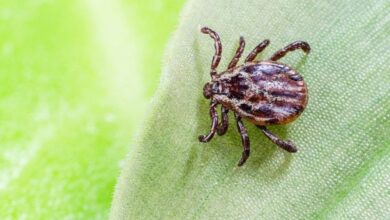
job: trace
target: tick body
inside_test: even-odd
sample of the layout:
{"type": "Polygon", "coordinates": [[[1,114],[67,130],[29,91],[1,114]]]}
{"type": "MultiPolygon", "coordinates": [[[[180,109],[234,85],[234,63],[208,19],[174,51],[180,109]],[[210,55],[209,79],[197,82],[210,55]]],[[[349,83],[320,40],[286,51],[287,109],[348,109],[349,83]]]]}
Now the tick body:
{"type": "Polygon", "coordinates": [[[212,80],[205,84],[203,91],[204,95],[207,99],[211,99],[210,110],[210,114],[212,121],[210,132],[206,135],[199,136],[200,142],[207,142],[211,140],[216,132],[220,136],[226,133],[228,126],[228,115],[229,110],[233,111],[237,123],[237,127],[241,137],[244,150],[238,165],[242,166],[248,158],[250,153],[250,141],[243,123],[242,118],[246,119],[257,126],[271,141],[280,147],[290,152],[298,151],[291,141],[283,141],[269,131],[265,126],[284,124],[294,121],[303,111],[307,105],[308,97],[308,90],[302,76],[294,69],[282,63],[278,62],[287,52],[301,49],[306,53],[310,53],[310,48],[309,44],[303,41],[297,41],[276,52],[267,61],[255,61],[256,56],[269,45],[269,40],[265,40],[252,50],[246,58],[244,64],[237,66],[238,61],[242,54],[245,46],[244,38],[240,36],[240,44],[233,59],[229,64],[228,69],[218,74],[216,70],[221,57],[222,47],[218,34],[214,31],[206,27],[200,30],[206,34],[210,35],[215,41],[215,53],[212,60],[210,73],[212,80]],[[221,122],[218,124],[218,117],[216,109],[217,105],[221,105],[221,122]]]}

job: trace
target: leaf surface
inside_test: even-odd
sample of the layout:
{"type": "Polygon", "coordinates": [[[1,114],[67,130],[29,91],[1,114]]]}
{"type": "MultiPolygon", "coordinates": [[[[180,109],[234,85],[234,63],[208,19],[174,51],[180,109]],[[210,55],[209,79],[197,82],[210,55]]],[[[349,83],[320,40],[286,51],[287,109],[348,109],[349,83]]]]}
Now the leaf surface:
{"type": "Polygon", "coordinates": [[[25,1],[1,0],[0,6],[0,219],[107,219],[116,180],[119,173],[121,160],[124,156],[133,132],[140,119],[150,95],[156,86],[160,69],[159,64],[165,42],[176,20],[177,13],[183,0],[156,1],[118,0],[103,1],[87,0],[59,0],[53,1],[31,0],[25,1]],[[165,19],[156,28],[145,30],[144,27],[154,24],[162,15],[165,19]]]}
{"type": "Polygon", "coordinates": [[[384,1],[274,1],[194,0],[188,2],[182,14],[181,23],[171,41],[165,55],[163,73],[160,86],[152,104],[143,130],[133,145],[125,164],[117,186],[111,212],[111,219],[170,219],[371,219],[384,219],[390,215],[389,180],[390,167],[389,124],[390,111],[389,86],[390,80],[389,57],[390,45],[389,4],[384,1]],[[208,132],[210,124],[208,111],[209,101],[203,98],[202,91],[204,83],[210,80],[209,67],[214,50],[212,40],[198,30],[203,26],[208,26],[219,33],[223,44],[222,61],[218,70],[225,69],[236,49],[240,34],[247,39],[246,54],[263,39],[271,39],[271,44],[257,59],[266,59],[275,51],[295,40],[304,40],[310,43],[313,52],[306,57],[300,52],[291,53],[281,60],[297,69],[303,76],[309,87],[309,105],[298,120],[285,126],[271,126],[270,130],[285,139],[292,139],[299,148],[298,154],[290,154],[281,150],[267,140],[255,126],[245,121],[251,140],[251,156],[242,168],[235,167],[242,153],[241,142],[231,115],[229,132],[223,137],[216,136],[210,143],[202,144],[197,139],[198,135],[208,132]]]}

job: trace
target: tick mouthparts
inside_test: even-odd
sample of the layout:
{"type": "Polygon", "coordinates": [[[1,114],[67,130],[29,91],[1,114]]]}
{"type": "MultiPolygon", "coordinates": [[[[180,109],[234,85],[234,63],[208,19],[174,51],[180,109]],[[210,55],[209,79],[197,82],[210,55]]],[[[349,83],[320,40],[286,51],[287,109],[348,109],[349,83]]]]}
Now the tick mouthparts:
{"type": "Polygon", "coordinates": [[[209,83],[207,83],[204,85],[203,92],[204,97],[208,99],[211,98],[212,94],[212,85],[209,83]]]}

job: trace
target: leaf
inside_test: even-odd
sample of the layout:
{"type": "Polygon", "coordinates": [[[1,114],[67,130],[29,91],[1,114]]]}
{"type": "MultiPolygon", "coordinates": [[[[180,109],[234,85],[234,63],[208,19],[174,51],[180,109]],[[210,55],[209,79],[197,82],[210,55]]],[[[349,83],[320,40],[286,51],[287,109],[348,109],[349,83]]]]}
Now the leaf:
{"type": "Polygon", "coordinates": [[[152,104],[143,130],[133,145],[118,181],[111,212],[112,219],[293,219],[383,219],[390,216],[389,205],[390,141],[388,136],[390,110],[389,39],[390,27],[387,1],[271,1],[245,1],[221,0],[211,1],[201,0],[188,2],[182,14],[181,24],[170,42],[164,61],[164,69],[160,86],[152,104]],[[308,107],[297,121],[285,126],[270,126],[271,130],[285,139],[292,139],[300,149],[297,154],[288,154],[268,141],[256,127],[246,122],[253,152],[244,167],[236,167],[242,151],[241,142],[231,115],[230,129],[224,137],[216,137],[208,144],[199,143],[196,137],[209,131],[208,101],[202,97],[202,87],[209,79],[209,69],[211,57],[214,53],[212,40],[198,31],[200,26],[209,26],[220,34],[224,49],[219,70],[225,69],[237,46],[239,34],[247,39],[246,53],[264,39],[271,38],[271,44],[258,59],[265,59],[278,49],[295,40],[306,40],[312,47],[312,53],[306,57],[300,52],[291,53],[281,60],[298,69],[308,84],[310,97],[308,107]]]}
{"type": "Polygon", "coordinates": [[[159,4],[154,0],[136,1],[132,0],[122,1],[117,0],[105,1],[24,1],[2,0],[0,4],[0,183],[0,219],[107,219],[116,179],[119,173],[120,161],[125,154],[128,142],[142,113],[152,91],[156,85],[155,80],[159,74],[159,61],[162,54],[162,48],[174,23],[177,12],[181,6],[181,0],[169,0],[159,4]],[[155,29],[143,30],[137,25],[144,27],[154,24],[156,19],[162,16],[166,19],[155,29]],[[151,65],[145,72],[143,66],[151,65]],[[153,36],[153,42],[147,40],[153,36]]]}

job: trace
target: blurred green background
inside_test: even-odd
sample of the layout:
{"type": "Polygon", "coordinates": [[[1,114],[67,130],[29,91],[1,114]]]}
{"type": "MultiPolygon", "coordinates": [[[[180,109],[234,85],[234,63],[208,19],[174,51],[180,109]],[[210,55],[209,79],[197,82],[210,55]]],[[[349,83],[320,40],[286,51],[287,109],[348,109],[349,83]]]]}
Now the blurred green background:
{"type": "Polygon", "coordinates": [[[121,163],[140,124],[147,111],[146,107],[158,83],[161,65],[160,61],[167,41],[178,22],[178,15],[185,0],[168,0],[164,1],[152,0],[117,0],[103,1],[85,0],[81,1],[69,0],[53,1],[37,0],[21,1],[1,0],[0,7],[0,182],[0,218],[56,219],[60,218],[95,219],[107,218],[117,177],[120,171],[121,163]]]}

